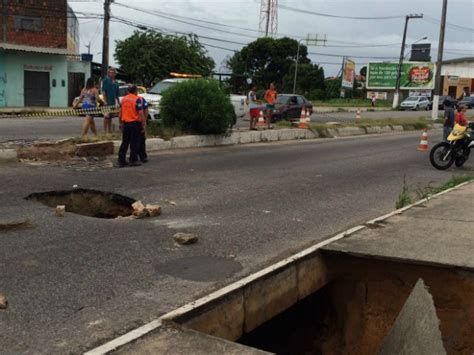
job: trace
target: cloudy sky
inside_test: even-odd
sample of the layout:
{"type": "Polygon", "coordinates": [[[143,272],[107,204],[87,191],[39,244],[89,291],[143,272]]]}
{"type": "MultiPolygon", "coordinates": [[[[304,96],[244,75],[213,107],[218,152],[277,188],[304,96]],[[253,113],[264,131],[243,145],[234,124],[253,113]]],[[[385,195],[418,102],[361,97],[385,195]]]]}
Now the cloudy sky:
{"type": "MultiPolygon", "coordinates": [[[[326,46],[310,47],[310,59],[324,67],[326,76],[335,75],[339,71],[343,55],[351,57],[356,61],[358,69],[369,61],[396,60],[400,53],[405,15],[424,13],[424,19],[410,19],[408,30],[407,45],[417,41],[426,36],[432,45],[432,59],[436,60],[437,52],[442,0],[279,0],[278,21],[278,35],[287,35],[297,39],[304,38],[307,33],[323,35],[327,36],[326,46]],[[313,13],[355,17],[394,17],[380,20],[348,19],[319,16],[313,13]]],[[[132,2],[124,0],[115,0],[112,6],[111,41],[111,62],[115,63],[113,56],[114,42],[119,39],[123,39],[131,35],[135,28],[119,21],[156,28],[164,32],[177,33],[193,33],[198,34],[216,63],[216,70],[224,71],[223,60],[246,43],[253,41],[260,35],[257,31],[259,23],[260,0],[225,0],[217,1],[195,0],[136,0],[132,2]],[[130,8],[130,6],[141,9],[141,12],[130,8]]],[[[474,2],[470,0],[449,0],[444,59],[474,56],[474,2]]],[[[86,45],[91,43],[91,53],[95,54],[94,61],[101,61],[102,19],[80,19],[81,52],[87,52],[86,45]]],[[[80,17],[92,14],[103,15],[103,0],[70,0],[70,4],[80,17]]]]}

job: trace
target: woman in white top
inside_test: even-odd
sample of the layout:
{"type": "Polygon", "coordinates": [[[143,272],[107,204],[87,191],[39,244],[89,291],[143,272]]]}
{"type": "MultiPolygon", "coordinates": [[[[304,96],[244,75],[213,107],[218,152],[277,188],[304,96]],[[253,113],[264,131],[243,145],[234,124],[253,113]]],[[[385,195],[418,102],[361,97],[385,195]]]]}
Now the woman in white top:
{"type": "Polygon", "coordinates": [[[249,106],[250,112],[250,130],[255,130],[256,128],[256,124],[259,117],[259,106],[257,101],[256,90],[256,85],[252,86],[251,91],[248,93],[247,100],[249,106]]]}

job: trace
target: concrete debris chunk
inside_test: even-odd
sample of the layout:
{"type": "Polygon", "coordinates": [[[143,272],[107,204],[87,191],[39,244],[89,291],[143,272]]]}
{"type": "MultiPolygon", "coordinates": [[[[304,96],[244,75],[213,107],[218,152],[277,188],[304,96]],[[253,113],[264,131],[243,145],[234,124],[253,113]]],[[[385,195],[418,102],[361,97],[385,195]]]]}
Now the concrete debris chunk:
{"type": "Polygon", "coordinates": [[[135,202],[132,205],[133,210],[137,212],[139,212],[145,209],[145,207],[143,203],[139,200],[135,202]]]}
{"type": "Polygon", "coordinates": [[[446,351],[443,344],[442,337],[439,327],[440,322],[438,318],[432,297],[421,278],[416,284],[397,318],[390,332],[384,340],[378,355],[390,355],[394,354],[401,355],[409,355],[413,354],[422,355],[445,355],[446,351]]]}
{"type": "Polygon", "coordinates": [[[150,217],[153,217],[161,215],[161,206],[157,205],[146,204],[145,209],[147,210],[150,217]]]}
{"type": "Polygon", "coordinates": [[[7,221],[0,220],[0,232],[3,231],[8,231],[22,229],[31,228],[32,226],[32,222],[28,219],[21,219],[17,220],[5,220],[7,221]]]}
{"type": "Polygon", "coordinates": [[[6,309],[8,306],[8,301],[6,297],[4,295],[0,294],[0,309],[6,309]]]}
{"type": "Polygon", "coordinates": [[[198,239],[198,236],[194,234],[190,233],[183,233],[179,232],[174,235],[174,240],[178,243],[182,245],[187,245],[197,243],[198,239]]]}
{"type": "Polygon", "coordinates": [[[55,215],[59,217],[64,217],[66,210],[66,206],[64,205],[58,205],[55,210],[55,215]]]}

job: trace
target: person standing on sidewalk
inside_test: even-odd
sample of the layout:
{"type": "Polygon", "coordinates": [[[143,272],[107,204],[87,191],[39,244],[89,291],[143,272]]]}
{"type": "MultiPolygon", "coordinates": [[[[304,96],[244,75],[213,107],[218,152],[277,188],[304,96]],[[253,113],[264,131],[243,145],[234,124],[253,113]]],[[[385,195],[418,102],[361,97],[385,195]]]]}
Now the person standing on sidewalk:
{"type": "Polygon", "coordinates": [[[274,112],[276,100],[278,94],[275,88],[275,83],[271,82],[268,90],[266,90],[264,98],[266,102],[266,121],[268,129],[272,128],[271,123],[271,119],[273,111],[274,112]]]}
{"type": "Polygon", "coordinates": [[[118,166],[123,167],[127,165],[126,156],[129,146],[130,148],[130,156],[128,166],[139,166],[138,159],[138,155],[140,147],[141,135],[146,125],[146,119],[144,116],[143,101],[137,95],[137,86],[129,86],[128,90],[129,94],[122,99],[122,103],[119,115],[120,121],[120,127],[122,131],[122,143],[119,150],[118,159],[118,166]]]}
{"type": "Polygon", "coordinates": [[[256,94],[256,87],[257,86],[253,85],[249,93],[248,92],[247,101],[249,106],[250,116],[250,130],[255,130],[256,128],[256,124],[258,120],[260,112],[256,94]]]}
{"type": "Polygon", "coordinates": [[[444,104],[444,109],[445,107],[444,114],[443,136],[443,141],[447,141],[447,138],[453,129],[455,120],[455,113],[450,101],[445,99],[444,104]]]}
{"type": "Polygon", "coordinates": [[[374,94],[372,94],[371,100],[371,104],[372,108],[374,108],[376,103],[376,95],[374,94]]]}
{"type": "MultiPolygon", "coordinates": [[[[119,95],[119,86],[115,79],[116,77],[116,70],[113,68],[109,68],[107,77],[103,79],[102,86],[102,93],[104,97],[104,100],[107,106],[120,106],[119,95]]],[[[119,115],[116,113],[106,113],[104,116],[104,134],[110,134],[111,132],[112,121],[113,117],[117,117],[119,115]]]]}
{"type": "Polygon", "coordinates": [[[144,116],[144,120],[142,123],[139,145],[138,154],[139,158],[142,163],[147,163],[148,161],[148,157],[146,151],[146,129],[148,114],[149,114],[148,109],[148,103],[143,97],[139,97],[139,98],[142,102],[144,116]]]}

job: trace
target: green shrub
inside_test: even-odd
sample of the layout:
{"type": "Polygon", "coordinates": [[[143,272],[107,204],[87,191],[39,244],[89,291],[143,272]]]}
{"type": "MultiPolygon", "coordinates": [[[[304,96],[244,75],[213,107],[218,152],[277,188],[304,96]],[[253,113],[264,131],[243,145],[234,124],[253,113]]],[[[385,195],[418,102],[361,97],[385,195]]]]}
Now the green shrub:
{"type": "Polygon", "coordinates": [[[233,106],[228,95],[222,90],[217,82],[213,80],[199,79],[197,80],[188,80],[173,86],[164,93],[160,103],[160,112],[164,125],[168,127],[173,127],[186,133],[201,134],[224,134],[233,122],[235,115],[233,106]]]}

